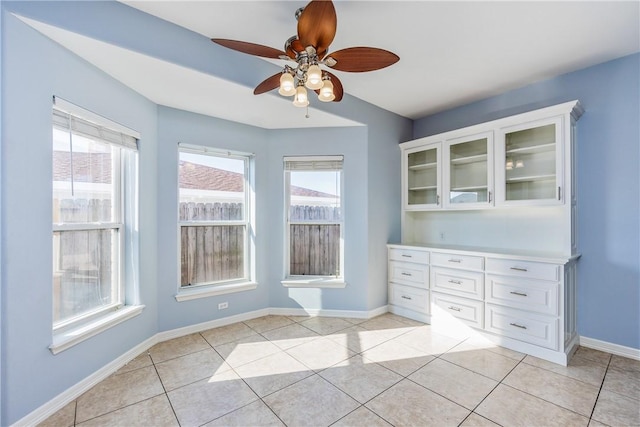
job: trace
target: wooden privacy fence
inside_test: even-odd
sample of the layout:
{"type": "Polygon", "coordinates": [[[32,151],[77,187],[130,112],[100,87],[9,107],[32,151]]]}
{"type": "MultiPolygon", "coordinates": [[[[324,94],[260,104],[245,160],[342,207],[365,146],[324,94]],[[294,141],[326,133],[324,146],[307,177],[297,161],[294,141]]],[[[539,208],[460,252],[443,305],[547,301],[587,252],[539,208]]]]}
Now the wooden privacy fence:
{"type": "Polygon", "coordinates": [[[339,275],[340,247],[340,225],[336,224],[292,224],[290,227],[290,275],[309,275],[330,276],[339,275]]]}
{"type": "MultiPolygon", "coordinates": [[[[199,225],[183,225],[180,230],[181,246],[181,286],[187,286],[197,284],[244,278],[245,274],[245,225],[199,225]]],[[[242,203],[205,203],[181,202],[179,206],[179,221],[242,221],[244,212],[242,203]]]]}
{"type": "MultiPolygon", "coordinates": [[[[117,286],[117,272],[112,270],[113,257],[118,255],[113,250],[113,245],[118,237],[115,229],[105,229],[56,231],[53,235],[55,263],[54,268],[54,309],[53,314],[54,323],[83,313],[98,307],[112,303],[113,286],[117,286]]],[[[111,201],[107,199],[53,199],[53,223],[78,223],[111,222],[111,201]]]]}
{"type": "MultiPolygon", "coordinates": [[[[290,266],[289,271],[291,275],[307,275],[330,276],[338,275],[340,271],[340,224],[290,224],[290,266]]],[[[311,222],[340,221],[341,212],[339,207],[323,206],[292,205],[289,214],[291,222],[311,222]]]]}
{"type": "MultiPolygon", "coordinates": [[[[204,203],[184,202],[179,204],[179,218],[181,222],[192,221],[196,224],[182,225],[180,231],[181,259],[181,286],[245,278],[245,240],[246,226],[242,224],[198,225],[197,221],[243,221],[244,208],[241,203],[204,203]]],[[[100,283],[97,292],[84,298],[71,298],[77,300],[86,300],[86,304],[96,304],[111,292],[104,287],[111,282],[111,247],[113,236],[111,230],[99,231],[61,232],[58,245],[60,270],[64,270],[67,284],[74,275],[76,284],[80,280],[100,283]]],[[[336,275],[340,268],[340,224],[290,224],[290,275],[336,275]]],[[[65,199],[54,202],[54,222],[70,223],[111,222],[111,201],[95,199],[65,199]]],[[[341,213],[338,207],[296,205],[291,207],[290,216],[292,222],[317,221],[339,221],[341,213]]]]}

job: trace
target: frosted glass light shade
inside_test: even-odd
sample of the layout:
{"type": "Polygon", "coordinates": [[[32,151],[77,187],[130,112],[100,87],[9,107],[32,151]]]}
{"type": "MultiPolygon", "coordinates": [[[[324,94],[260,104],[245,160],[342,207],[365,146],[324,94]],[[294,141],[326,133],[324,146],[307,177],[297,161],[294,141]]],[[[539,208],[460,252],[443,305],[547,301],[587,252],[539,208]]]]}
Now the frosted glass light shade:
{"type": "Polygon", "coordinates": [[[309,67],[307,71],[307,78],[305,84],[306,87],[313,90],[320,89],[323,85],[322,76],[322,72],[319,66],[314,64],[309,67]]]}
{"type": "Polygon", "coordinates": [[[285,71],[280,78],[280,83],[279,94],[283,96],[291,96],[295,95],[296,91],[294,81],[294,77],[289,73],[285,71]]]}
{"type": "Polygon", "coordinates": [[[509,159],[507,159],[506,164],[506,170],[512,170],[513,168],[513,161],[509,159]]]}
{"type": "Polygon", "coordinates": [[[334,100],[335,99],[335,95],[333,91],[333,85],[330,80],[324,80],[324,82],[319,94],[318,99],[323,102],[330,102],[334,100]]]}
{"type": "Polygon", "coordinates": [[[306,107],[309,103],[307,92],[304,86],[301,85],[296,88],[295,93],[293,104],[294,106],[299,107],[306,107]]]}

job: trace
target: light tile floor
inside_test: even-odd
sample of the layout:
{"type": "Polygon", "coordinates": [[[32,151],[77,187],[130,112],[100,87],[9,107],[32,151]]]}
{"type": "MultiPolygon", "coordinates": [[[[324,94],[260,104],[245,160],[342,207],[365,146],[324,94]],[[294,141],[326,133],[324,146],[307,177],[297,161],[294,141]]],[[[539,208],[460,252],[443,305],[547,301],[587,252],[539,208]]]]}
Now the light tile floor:
{"type": "Polygon", "coordinates": [[[567,426],[640,426],[640,362],[582,347],[578,349],[569,366],[565,367],[495,346],[467,329],[444,329],[388,314],[370,320],[309,317],[268,316],[205,331],[157,344],[45,421],[42,426],[330,426],[567,426]]]}

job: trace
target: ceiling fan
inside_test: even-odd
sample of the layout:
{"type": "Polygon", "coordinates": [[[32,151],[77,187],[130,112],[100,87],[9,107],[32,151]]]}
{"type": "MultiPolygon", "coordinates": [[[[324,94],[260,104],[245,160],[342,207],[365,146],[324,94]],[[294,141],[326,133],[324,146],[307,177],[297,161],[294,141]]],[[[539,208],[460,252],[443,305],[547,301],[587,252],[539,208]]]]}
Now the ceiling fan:
{"type": "Polygon", "coordinates": [[[258,44],[234,40],[214,38],[213,42],[234,50],[261,57],[286,60],[297,65],[287,64],[281,72],[267,78],[255,88],[254,94],[258,95],[279,88],[279,93],[284,96],[294,96],[294,106],[304,107],[309,104],[306,88],[313,90],[318,94],[318,100],[325,102],[339,102],[343,97],[343,87],[339,79],[331,72],[319,67],[324,66],[334,70],[350,72],[366,72],[384,68],[397,62],[400,58],[393,53],[383,49],[368,47],[351,47],[328,53],[328,48],[335,36],[337,25],[337,18],[334,6],[331,0],[312,0],[306,7],[298,9],[295,14],[297,21],[297,34],[288,39],[284,46],[284,51],[258,44]]]}

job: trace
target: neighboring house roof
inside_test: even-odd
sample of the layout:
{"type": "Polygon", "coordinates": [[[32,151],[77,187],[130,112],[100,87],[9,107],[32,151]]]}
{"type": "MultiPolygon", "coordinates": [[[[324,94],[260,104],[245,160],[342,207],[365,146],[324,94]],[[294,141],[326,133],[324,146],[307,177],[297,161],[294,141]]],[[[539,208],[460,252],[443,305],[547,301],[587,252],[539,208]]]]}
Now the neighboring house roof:
{"type": "MultiPolygon", "coordinates": [[[[180,161],[179,168],[179,176],[181,188],[192,189],[200,189],[214,191],[241,192],[243,188],[243,178],[242,174],[184,161],[180,161]]],[[[102,166],[110,164],[110,153],[89,153],[73,152],[73,160],[74,180],[78,182],[88,182],[105,184],[111,182],[111,168],[102,166]]],[[[69,181],[71,174],[71,160],[68,152],[53,151],[53,181],[69,181]]],[[[295,196],[312,197],[336,197],[334,195],[296,186],[291,186],[291,194],[295,196]]]]}
{"type": "MultiPolygon", "coordinates": [[[[75,152],[73,155],[73,162],[74,180],[77,182],[86,182],[103,184],[107,184],[111,182],[110,153],[81,153],[75,152]]],[[[71,160],[69,152],[57,151],[53,150],[53,181],[69,181],[71,174],[71,160]]]]}
{"type": "MultiPolygon", "coordinates": [[[[182,188],[205,189],[205,190],[242,192],[243,175],[239,173],[223,170],[207,166],[184,161],[180,161],[180,180],[182,188]]],[[[317,191],[311,189],[295,186],[291,186],[291,194],[295,196],[316,197],[335,197],[335,195],[317,191]]]]}

